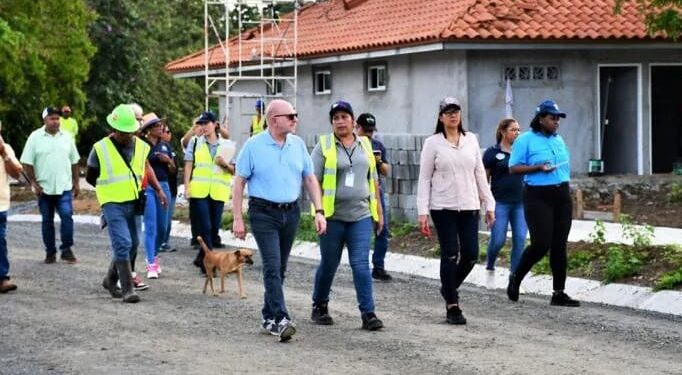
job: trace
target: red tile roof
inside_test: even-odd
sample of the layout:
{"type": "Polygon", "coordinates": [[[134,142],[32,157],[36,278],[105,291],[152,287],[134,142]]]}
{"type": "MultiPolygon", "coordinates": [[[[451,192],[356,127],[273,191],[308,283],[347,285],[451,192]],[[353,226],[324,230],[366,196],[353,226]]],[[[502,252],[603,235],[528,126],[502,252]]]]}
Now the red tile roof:
{"type": "MultiPolygon", "coordinates": [[[[425,44],[444,41],[477,42],[572,41],[611,41],[620,40],[643,41],[663,38],[659,36],[653,38],[647,35],[644,23],[633,2],[626,2],[620,15],[613,15],[614,0],[332,0],[304,6],[299,12],[297,57],[304,58],[386,48],[394,46],[425,44]]],[[[174,72],[201,70],[204,64],[204,51],[202,50],[171,62],[166,67],[167,71],[174,72]]],[[[209,53],[210,67],[224,66],[223,52],[219,47],[214,47],[209,53]]],[[[237,41],[233,38],[230,42],[231,64],[238,61],[237,41]]],[[[243,50],[241,54],[242,61],[249,62],[252,56],[251,49],[260,46],[255,44],[243,50]]],[[[261,40],[257,30],[245,32],[255,40],[261,40]]],[[[286,51],[281,47],[275,54],[286,55],[286,51]]],[[[264,35],[272,35],[272,30],[265,30],[264,35]]],[[[285,28],[286,21],[279,26],[285,28]]],[[[254,55],[259,55],[257,48],[254,55]]]]}

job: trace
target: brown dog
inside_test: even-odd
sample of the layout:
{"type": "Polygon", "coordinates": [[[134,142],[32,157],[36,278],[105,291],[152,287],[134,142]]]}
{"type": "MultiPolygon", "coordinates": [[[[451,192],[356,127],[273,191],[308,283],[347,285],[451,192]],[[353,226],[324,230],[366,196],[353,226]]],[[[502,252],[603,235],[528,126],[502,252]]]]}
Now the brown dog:
{"type": "Polygon", "coordinates": [[[252,256],[253,254],[252,250],[246,249],[240,249],[235,251],[219,252],[210,250],[199,235],[197,239],[204,253],[204,257],[203,261],[206,272],[206,278],[203,289],[203,293],[206,293],[207,286],[210,284],[211,290],[215,296],[219,295],[215,292],[213,282],[214,268],[218,268],[221,280],[221,288],[220,293],[224,293],[224,284],[225,276],[230,273],[237,273],[238,277],[238,285],[240,298],[247,298],[242,286],[243,282],[242,269],[244,264],[253,264],[252,256]]]}

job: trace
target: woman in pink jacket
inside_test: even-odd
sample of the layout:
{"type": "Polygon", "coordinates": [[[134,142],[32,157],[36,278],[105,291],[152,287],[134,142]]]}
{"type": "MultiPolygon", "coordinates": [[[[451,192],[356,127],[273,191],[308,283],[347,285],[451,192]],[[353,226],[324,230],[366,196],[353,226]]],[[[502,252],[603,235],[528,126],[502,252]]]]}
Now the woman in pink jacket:
{"type": "Polygon", "coordinates": [[[461,106],[457,98],[447,97],[440,102],[437,126],[434,134],[426,139],[421,154],[417,197],[418,221],[422,232],[428,232],[430,214],[436,229],[441,251],[440,275],[441,279],[441,293],[446,302],[447,322],[451,324],[467,324],[459,304],[458,289],[477,261],[479,249],[478,234],[479,212],[484,201],[486,212],[486,223],[490,227],[494,221],[495,202],[488,184],[481,156],[479,142],[473,133],[465,131],[462,124],[461,106]]]}

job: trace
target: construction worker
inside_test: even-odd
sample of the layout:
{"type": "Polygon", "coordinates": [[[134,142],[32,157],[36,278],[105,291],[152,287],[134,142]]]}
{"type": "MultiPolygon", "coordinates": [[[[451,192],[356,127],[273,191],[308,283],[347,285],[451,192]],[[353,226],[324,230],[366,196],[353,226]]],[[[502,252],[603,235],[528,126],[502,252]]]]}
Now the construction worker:
{"type": "Polygon", "coordinates": [[[126,104],[121,104],[115,108],[107,118],[107,122],[112,128],[112,133],[94,144],[88,158],[86,180],[96,188],[96,194],[106,221],[111,242],[112,252],[112,260],[102,284],[114,298],[122,298],[123,302],[134,303],[140,300],[134,289],[130,257],[132,251],[137,245],[139,241],[134,215],[139,215],[144,208],[144,194],[141,190],[141,183],[145,175],[163,206],[167,206],[167,198],[157,180],[147,159],[151,148],[148,144],[134,135],[140,126],[132,107],[126,104]],[[119,291],[116,285],[119,279],[121,287],[119,291]]]}
{"type": "Polygon", "coordinates": [[[262,100],[258,99],[255,104],[256,114],[252,116],[250,128],[250,136],[256,135],[266,129],[267,129],[267,125],[265,117],[263,115],[265,106],[262,100]]]}
{"type": "Polygon", "coordinates": [[[72,111],[69,105],[64,105],[61,110],[60,125],[60,129],[70,134],[75,141],[77,137],[79,129],[78,128],[78,124],[76,120],[72,116],[72,111]]]}

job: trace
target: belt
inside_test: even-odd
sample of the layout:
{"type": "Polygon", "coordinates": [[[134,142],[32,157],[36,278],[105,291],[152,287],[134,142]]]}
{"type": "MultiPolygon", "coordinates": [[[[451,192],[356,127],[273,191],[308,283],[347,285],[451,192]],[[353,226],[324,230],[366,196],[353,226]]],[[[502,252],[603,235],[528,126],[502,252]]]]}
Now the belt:
{"type": "Polygon", "coordinates": [[[569,182],[563,182],[558,184],[544,185],[531,185],[525,184],[526,188],[534,189],[543,188],[547,189],[552,188],[560,188],[567,187],[569,186],[569,182]]]}
{"type": "Polygon", "coordinates": [[[267,200],[255,197],[251,197],[248,204],[252,205],[271,208],[281,210],[289,210],[298,207],[298,201],[295,201],[287,203],[282,203],[274,202],[267,200]]]}

